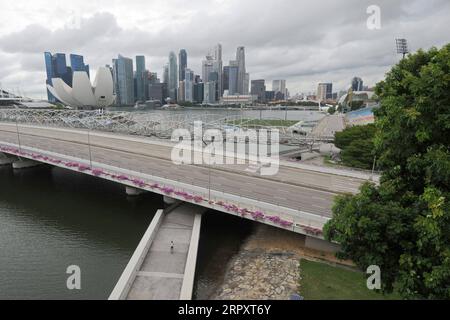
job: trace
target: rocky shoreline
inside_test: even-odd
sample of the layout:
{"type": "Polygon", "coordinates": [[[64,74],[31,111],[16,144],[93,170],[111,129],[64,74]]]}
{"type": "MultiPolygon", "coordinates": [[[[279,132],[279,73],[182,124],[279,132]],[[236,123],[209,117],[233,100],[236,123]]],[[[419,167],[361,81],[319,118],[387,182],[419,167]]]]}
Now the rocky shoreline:
{"type": "Polygon", "coordinates": [[[332,253],[318,252],[304,247],[305,236],[265,225],[259,224],[243,244],[240,250],[227,265],[225,276],[223,281],[211,298],[218,300],[289,300],[293,294],[301,294],[299,286],[301,277],[300,272],[300,259],[304,258],[312,260],[323,260],[332,264],[337,263],[351,266],[349,262],[337,260],[332,253]]]}

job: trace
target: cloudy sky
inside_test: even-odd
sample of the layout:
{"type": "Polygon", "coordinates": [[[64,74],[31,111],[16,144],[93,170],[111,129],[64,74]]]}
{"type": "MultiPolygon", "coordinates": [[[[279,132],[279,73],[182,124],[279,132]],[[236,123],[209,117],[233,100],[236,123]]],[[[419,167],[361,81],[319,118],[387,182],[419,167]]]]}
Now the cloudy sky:
{"type": "Polygon", "coordinates": [[[219,41],[223,46],[223,58],[226,64],[234,58],[237,46],[246,46],[247,70],[253,79],[267,79],[269,90],[273,79],[287,79],[290,92],[314,92],[318,82],[334,82],[334,91],[345,89],[353,76],[361,76],[367,85],[372,85],[382,79],[384,74],[399,58],[395,51],[395,37],[407,38],[412,50],[450,43],[450,0],[312,0],[126,0],[60,0],[1,0],[2,6],[0,13],[0,81],[3,87],[16,90],[20,87],[29,97],[45,97],[45,80],[44,51],[82,54],[93,69],[111,63],[111,59],[119,54],[131,57],[142,54],[146,56],[148,70],[160,74],[170,52],[185,48],[188,53],[188,66],[201,75],[201,62],[206,53],[219,41]],[[366,23],[369,17],[367,9],[370,5],[377,5],[381,10],[381,29],[369,30],[366,23]]]}

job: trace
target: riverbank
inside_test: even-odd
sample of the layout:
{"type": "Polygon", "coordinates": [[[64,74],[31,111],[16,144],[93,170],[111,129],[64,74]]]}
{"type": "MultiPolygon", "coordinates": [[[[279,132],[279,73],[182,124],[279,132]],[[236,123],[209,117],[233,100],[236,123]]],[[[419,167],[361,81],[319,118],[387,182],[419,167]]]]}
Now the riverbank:
{"type": "Polygon", "coordinates": [[[301,259],[307,259],[315,261],[325,261],[331,264],[338,264],[350,267],[354,265],[349,261],[336,260],[334,254],[321,252],[305,248],[305,236],[261,224],[255,227],[254,231],[246,240],[239,251],[227,265],[224,279],[222,284],[210,298],[228,300],[288,300],[294,294],[298,294],[300,290],[299,286],[300,272],[299,264],[301,259]]]}

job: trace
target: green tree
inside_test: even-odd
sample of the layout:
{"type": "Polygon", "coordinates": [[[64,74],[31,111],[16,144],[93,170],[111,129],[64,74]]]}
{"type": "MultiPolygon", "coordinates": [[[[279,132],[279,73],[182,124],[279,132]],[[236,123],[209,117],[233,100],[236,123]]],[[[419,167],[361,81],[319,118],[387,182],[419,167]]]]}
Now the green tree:
{"type": "Polygon", "coordinates": [[[334,144],[342,150],[341,155],[342,161],[345,165],[365,169],[372,169],[375,151],[374,140],[376,129],[374,124],[370,124],[363,126],[355,126],[347,128],[343,131],[335,134],[335,139],[334,144]]]}
{"type": "Polygon", "coordinates": [[[328,109],[328,113],[332,115],[336,112],[336,108],[337,107],[333,106],[328,109]]]}
{"type": "Polygon", "coordinates": [[[404,298],[450,299],[450,112],[450,44],[440,49],[433,48],[426,52],[421,50],[403,60],[388,73],[385,80],[377,85],[376,90],[381,102],[381,107],[376,113],[376,125],[375,146],[381,166],[385,169],[379,186],[366,183],[357,196],[338,196],[333,209],[333,217],[324,228],[325,238],[340,242],[342,246],[341,258],[351,258],[363,271],[370,265],[379,265],[382,273],[382,290],[389,293],[395,288],[404,298]]]}

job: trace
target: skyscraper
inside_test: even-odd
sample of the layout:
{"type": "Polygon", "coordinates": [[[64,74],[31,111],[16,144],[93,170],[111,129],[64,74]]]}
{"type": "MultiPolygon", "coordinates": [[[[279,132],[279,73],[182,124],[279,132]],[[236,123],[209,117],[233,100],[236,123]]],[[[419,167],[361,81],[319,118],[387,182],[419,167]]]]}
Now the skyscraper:
{"type": "Polygon", "coordinates": [[[216,101],[216,83],[215,81],[211,81],[204,84],[204,104],[214,104],[216,101]]]}
{"type": "Polygon", "coordinates": [[[70,60],[72,71],[72,72],[79,71],[85,71],[88,75],[89,78],[90,76],[90,74],[89,65],[85,65],[83,56],[74,54],[70,54],[70,60]]]}
{"type": "Polygon", "coordinates": [[[249,73],[245,73],[244,82],[244,95],[248,95],[249,93],[250,79],[250,75],[249,73]]]}
{"type": "Polygon", "coordinates": [[[317,100],[320,101],[325,101],[328,99],[332,99],[332,83],[319,83],[318,86],[316,97],[317,100]]]}
{"type": "Polygon", "coordinates": [[[265,80],[261,79],[262,80],[252,80],[251,83],[251,95],[257,96],[258,97],[257,100],[259,102],[265,102],[266,100],[265,93],[266,91],[265,80]]]}
{"type": "Polygon", "coordinates": [[[281,93],[283,97],[283,101],[286,97],[286,80],[273,80],[272,85],[272,91],[274,91],[276,96],[277,93],[281,93]]]}
{"type": "Polygon", "coordinates": [[[184,82],[185,88],[185,101],[189,102],[193,102],[194,100],[194,91],[193,93],[194,87],[194,82],[195,80],[193,71],[189,69],[185,69],[185,78],[184,82]]]}
{"type": "Polygon", "coordinates": [[[222,48],[221,44],[217,44],[206,56],[206,59],[202,61],[202,77],[205,84],[211,81],[209,75],[213,74],[218,76],[211,80],[216,82],[216,99],[223,95],[223,71],[222,52],[222,48]]]}
{"type": "Polygon", "coordinates": [[[184,102],[185,100],[185,81],[183,80],[184,81],[179,81],[179,84],[177,92],[177,101],[180,102],[184,102]]]}
{"type": "Polygon", "coordinates": [[[245,86],[246,69],[245,58],[245,47],[242,47],[242,46],[237,48],[236,56],[236,60],[238,65],[238,80],[237,78],[238,85],[238,93],[242,95],[244,95],[248,93],[248,89],[246,93],[245,86]]]}
{"type": "Polygon", "coordinates": [[[239,94],[238,77],[239,71],[239,67],[237,62],[235,61],[230,61],[230,65],[228,69],[228,85],[229,95],[235,95],[239,94]]]}
{"type": "Polygon", "coordinates": [[[218,89],[217,91],[218,95],[216,97],[218,100],[223,94],[223,71],[222,50],[222,46],[220,43],[215,46],[214,51],[214,57],[215,61],[214,70],[218,75],[218,81],[217,85],[218,89]]]}
{"type": "MultiPolygon", "coordinates": [[[[73,71],[83,71],[87,72],[89,78],[89,66],[84,64],[84,60],[83,56],[71,54],[70,56],[71,66],[67,66],[66,59],[66,55],[62,53],[57,53],[53,55],[49,52],[45,52],[44,55],[47,75],[46,84],[52,86],[52,78],[61,78],[67,85],[72,86],[73,71]]],[[[48,101],[53,103],[58,102],[58,100],[47,90],[48,101]]]]}
{"type": "Polygon", "coordinates": [[[136,100],[144,102],[147,100],[148,84],[148,73],[146,69],[145,62],[145,57],[143,56],[136,56],[136,100]]]}
{"type": "Polygon", "coordinates": [[[133,105],[135,101],[134,98],[134,83],[133,60],[119,55],[118,58],[113,60],[114,72],[114,77],[116,97],[116,103],[120,105],[133,105]]]}
{"type": "Polygon", "coordinates": [[[177,99],[177,93],[178,79],[178,75],[177,58],[174,52],[170,52],[169,57],[168,87],[169,93],[169,97],[174,101],[178,100],[177,99]]]}
{"type": "Polygon", "coordinates": [[[203,103],[204,97],[204,83],[202,82],[198,82],[194,84],[194,88],[193,99],[195,103],[203,103]]]}
{"type": "Polygon", "coordinates": [[[164,64],[163,71],[163,83],[164,83],[168,84],[169,80],[169,66],[167,63],[165,66],[164,64]]]}
{"type": "Polygon", "coordinates": [[[363,91],[363,81],[362,79],[358,77],[354,77],[352,80],[352,84],[351,84],[353,92],[354,91],[363,91]]]}
{"type": "Polygon", "coordinates": [[[185,70],[187,67],[187,53],[185,49],[181,49],[179,53],[179,81],[181,81],[185,80],[185,70]]]}
{"type": "Polygon", "coordinates": [[[230,67],[228,66],[224,66],[223,71],[222,81],[223,87],[223,91],[229,91],[229,75],[230,67]]]}
{"type": "Polygon", "coordinates": [[[207,55],[205,60],[202,61],[202,78],[204,83],[210,82],[209,81],[209,76],[214,70],[214,59],[211,55],[207,55]]]}

